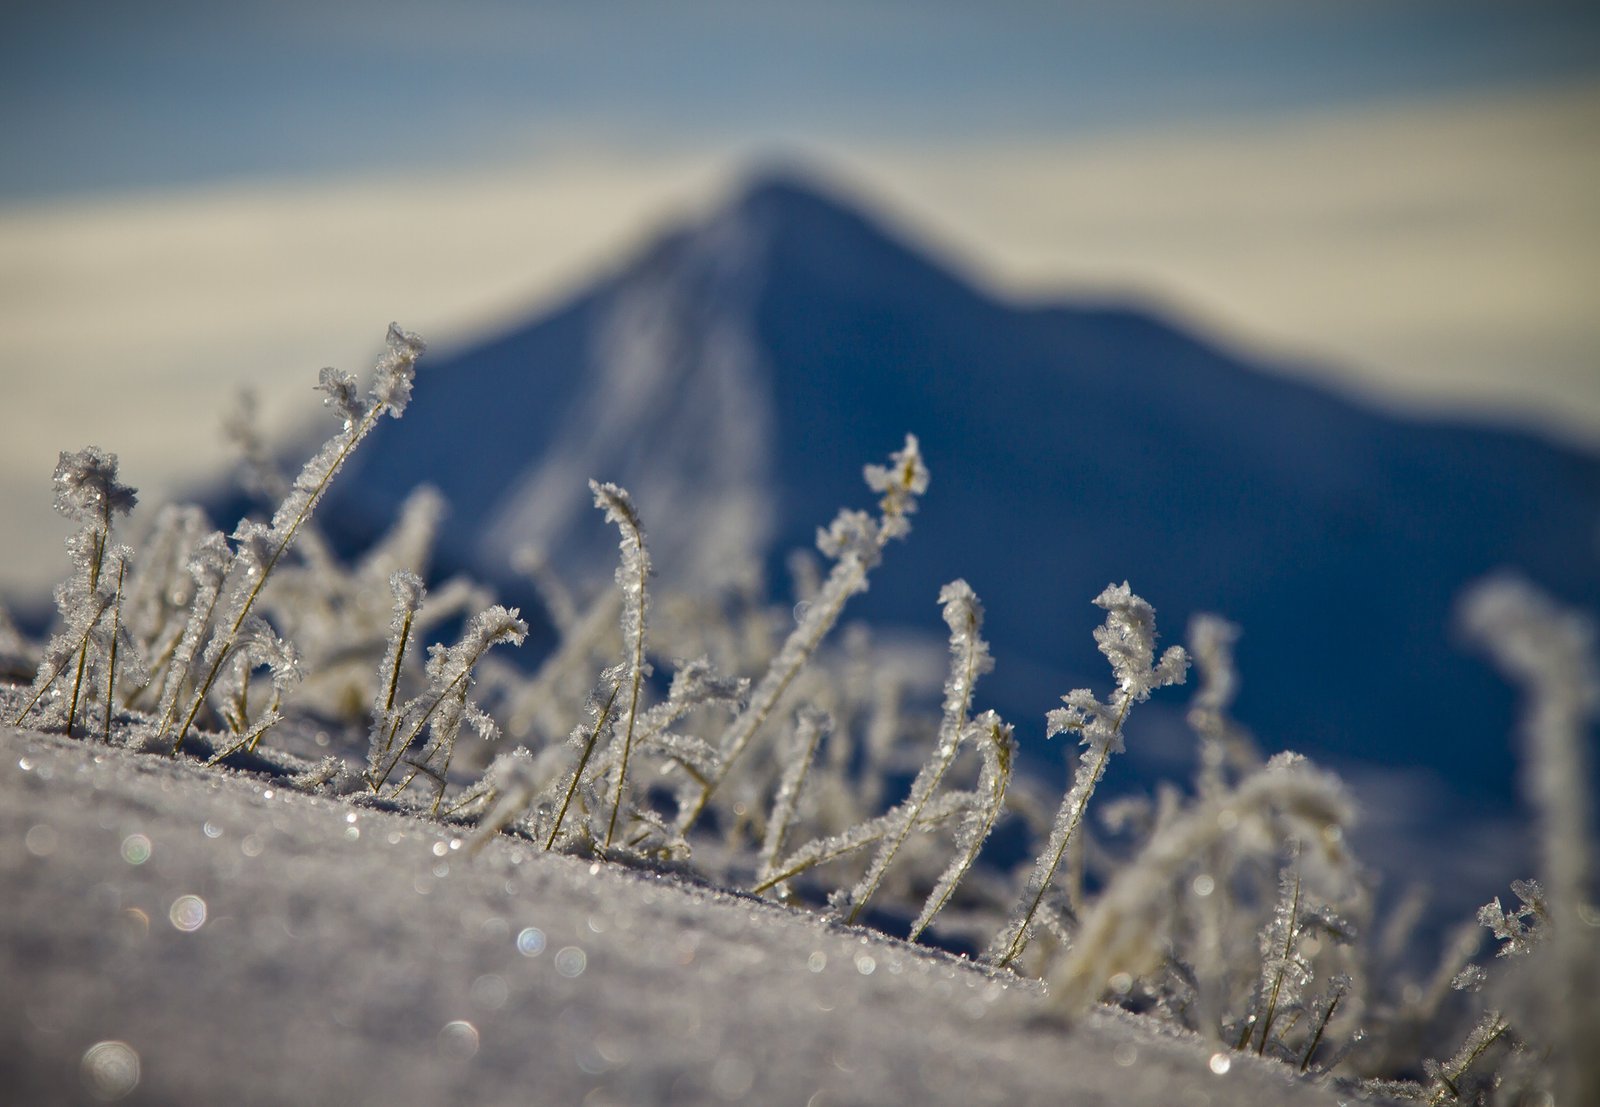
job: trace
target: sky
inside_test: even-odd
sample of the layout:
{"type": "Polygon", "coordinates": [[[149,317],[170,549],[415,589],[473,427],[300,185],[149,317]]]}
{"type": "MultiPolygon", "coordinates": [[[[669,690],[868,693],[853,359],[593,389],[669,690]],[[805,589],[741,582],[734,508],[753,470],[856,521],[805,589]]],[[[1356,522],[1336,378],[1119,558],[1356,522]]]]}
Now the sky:
{"type": "Polygon", "coordinates": [[[156,499],[227,464],[217,425],[241,385],[257,390],[269,426],[303,423],[314,407],[309,387],[322,364],[361,370],[392,318],[448,349],[533,312],[613,264],[665,220],[707,207],[755,163],[802,159],[1002,294],[1022,298],[1137,296],[1213,335],[1390,406],[1498,420],[1600,449],[1600,84],[1600,14],[1593,4],[1454,0],[1090,0],[1078,3],[540,3],[82,2],[66,0],[0,11],[0,513],[11,522],[0,595],[56,578],[63,525],[50,516],[49,474],[57,451],[94,443],[122,455],[124,476],[156,499]]]}

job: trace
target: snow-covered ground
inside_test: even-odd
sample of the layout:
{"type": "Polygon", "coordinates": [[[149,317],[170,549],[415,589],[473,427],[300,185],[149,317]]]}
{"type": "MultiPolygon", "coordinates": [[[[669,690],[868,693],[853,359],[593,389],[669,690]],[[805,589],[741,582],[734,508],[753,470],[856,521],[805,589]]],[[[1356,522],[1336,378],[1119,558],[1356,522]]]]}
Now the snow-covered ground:
{"type": "Polygon", "coordinates": [[[757,1104],[1151,1104],[1211,1107],[1336,1103],[1337,1097],[1276,1063],[1214,1050],[1120,1011],[1102,1010],[1070,1027],[1044,1016],[1040,986],[868,931],[674,877],[553,855],[502,836],[473,856],[460,828],[301,793],[279,781],[49,734],[0,728],[0,1081],[9,1103],[249,1104],[253,1103],[520,1104],[752,1103],[757,1104]]]}

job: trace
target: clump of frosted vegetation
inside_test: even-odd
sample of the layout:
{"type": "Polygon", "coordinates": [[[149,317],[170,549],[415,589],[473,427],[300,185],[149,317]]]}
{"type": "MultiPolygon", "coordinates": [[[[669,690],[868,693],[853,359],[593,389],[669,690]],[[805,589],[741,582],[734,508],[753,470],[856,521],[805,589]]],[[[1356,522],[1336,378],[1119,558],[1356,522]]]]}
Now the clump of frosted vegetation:
{"type": "Polygon", "coordinates": [[[1230,1051],[1260,1056],[1347,1093],[1442,1104],[1600,1103],[1586,1048],[1600,1038],[1586,743],[1600,699],[1593,628],[1520,580],[1498,579],[1475,588],[1463,606],[1463,626],[1529,695],[1524,732],[1529,797],[1540,818],[1541,870],[1464,922],[1423,977],[1398,956],[1414,916],[1409,901],[1376,919],[1371,877],[1346,848],[1355,809],[1338,778],[1290,752],[1267,757],[1233,716],[1236,627],[1216,615],[1197,616],[1183,645],[1159,649],[1156,610],[1127,583],[1106,585],[1092,600],[1104,617],[1092,633],[1112,672],[1109,693],[1075,688],[1042,720],[1044,737],[1075,735],[1069,784],[1057,802],[1020,764],[1015,724],[982,705],[981,679],[994,668],[978,594],[958,579],[929,599],[945,623],[949,663],[942,683],[860,626],[838,627],[896,539],[906,539],[931,478],[916,437],[863,474],[877,511],[847,508],[817,534],[820,554],[792,556],[794,604],[774,604],[756,573],[724,595],[690,595],[656,587],[647,538],[648,509],[615,484],[590,482],[596,508],[619,535],[616,586],[586,597],[567,588],[531,546],[521,560],[558,634],[529,672],[503,656],[529,636],[522,617],[464,578],[425,585],[441,502],[428,488],[410,497],[390,533],[349,561],[318,533],[313,514],[339,469],[381,418],[404,414],[423,343],[394,326],[365,393],[348,374],[324,369],[318,384],[340,427],[293,479],[280,471],[244,409],[229,421],[249,489],[268,510],[223,534],[194,506],[161,508],[135,547],[113,542],[113,526],[136,502],[112,455],[93,448],[60,456],[56,505],[80,526],[67,543],[72,575],[57,591],[58,627],[40,649],[0,614],[0,655],[33,677],[13,722],[274,776],[286,785],[470,827],[470,854],[505,836],[610,863],[668,867],[819,913],[835,925],[868,925],[977,956],[975,971],[1043,978],[1043,1008],[1065,1026],[1097,1004],[1114,1004],[1230,1051]],[[1196,741],[1196,775],[1147,797],[1096,800],[1126,742],[1140,742],[1138,705],[1185,682],[1192,663],[1199,678],[1186,715],[1196,741]],[[332,751],[306,749],[303,721],[334,732],[332,751]],[[464,620],[453,644],[418,645],[449,620],[464,620]],[[1026,854],[987,848],[1000,830],[1026,854]]]}
{"type": "Polygon", "coordinates": [[[14,721],[20,725],[32,717],[41,726],[62,726],[70,736],[81,714],[98,698],[103,725],[102,738],[109,736],[119,675],[125,683],[142,684],[146,678],[138,652],[133,650],[122,614],[127,572],[133,552],[126,546],[110,545],[115,517],[128,514],[137,502],[135,490],[118,482],[118,458],[92,446],[75,453],[61,452],[54,474],[56,510],[81,525],[66,541],[74,574],[54,592],[62,626],[47,644],[25,707],[14,721]],[[125,670],[118,674],[119,649],[125,670]]]}

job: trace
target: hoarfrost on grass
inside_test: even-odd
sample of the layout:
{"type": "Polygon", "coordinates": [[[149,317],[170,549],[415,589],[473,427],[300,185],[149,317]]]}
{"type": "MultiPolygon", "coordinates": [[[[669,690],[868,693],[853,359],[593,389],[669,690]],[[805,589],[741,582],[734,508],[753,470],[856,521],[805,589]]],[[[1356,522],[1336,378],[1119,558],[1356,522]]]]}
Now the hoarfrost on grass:
{"type": "MultiPolygon", "coordinates": [[[[68,543],[74,574],[58,592],[60,628],[43,650],[16,719],[66,730],[98,718],[102,739],[178,754],[187,737],[208,760],[270,774],[284,788],[473,825],[472,834],[438,841],[411,891],[426,896],[463,861],[494,866],[482,853],[503,833],[541,850],[588,855],[591,878],[608,862],[687,874],[864,921],[870,906],[912,921],[909,938],[984,947],[990,986],[1025,967],[1049,981],[1048,1010],[1078,1028],[1102,1000],[1207,1040],[1212,1074],[1246,1069],[1227,1051],[1247,1051],[1348,1089],[1463,1103],[1496,1086],[1580,1103],[1590,1092],[1576,1046],[1595,1034],[1593,944],[1587,942],[1584,734],[1600,701],[1592,628],[1519,581],[1499,579],[1473,592],[1463,622],[1530,695],[1525,732],[1544,849],[1539,880],[1511,882],[1521,906],[1486,905],[1479,918],[1512,958],[1477,964],[1477,936],[1457,934],[1430,980],[1388,990],[1381,973],[1399,939],[1369,940],[1372,901],[1343,841],[1352,810],[1338,781],[1291,754],[1264,761],[1233,719],[1235,627],[1214,615],[1195,618],[1189,636],[1202,684],[1187,713],[1200,754],[1193,784],[1105,805],[1105,826],[1132,844],[1112,847],[1086,816],[1113,754],[1123,752],[1131,706],[1186,678],[1190,653],[1177,645],[1158,653],[1155,610],[1124,582],[1101,590],[1095,640],[1113,672],[1108,696],[1074,688],[1045,719],[1046,737],[1075,732],[1082,748],[1056,814],[1034,780],[1012,778],[1018,748],[1010,723],[976,707],[978,679],[993,668],[977,595],[960,579],[939,591],[949,657],[939,710],[926,715],[911,683],[864,627],[827,639],[893,539],[905,537],[929,478],[916,438],[864,475],[878,511],[843,510],[817,537],[830,570],[799,558],[793,609],[771,607],[754,584],[710,598],[651,592],[651,562],[638,510],[621,486],[591,481],[594,504],[619,531],[616,587],[582,601],[543,578],[562,641],[530,680],[487,655],[527,636],[522,618],[459,578],[428,592],[422,581],[442,505],[427,489],[412,495],[391,532],[349,568],[317,534],[310,515],[342,464],[379,418],[405,408],[421,342],[394,327],[365,397],[349,374],[325,370],[318,385],[343,426],[292,480],[277,472],[245,416],[234,427],[252,487],[276,501],[270,522],[243,519],[228,540],[191,508],[161,512],[141,552],[111,541],[111,524],[135,499],[102,450],[61,455],[57,503],[82,526],[68,543]],[[980,865],[985,841],[1005,821],[1044,844],[1024,874],[980,865]],[[457,641],[412,660],[428,626],[475,609],[457,641]],[[367,733],[364,773],[352,768],[340,747],[351,724],[367,733]],[[261,744],[274,729],[315,753],[310,759],[261,744]],[[1428,1079],[1351,1083],[1349,1073],[1409,1073],[1428,1079]],[[1554,1049],[1554,1065],[1530,1065],[1528,1042],[1554,1049]],[[457,756],[464,728],[482,739],[457,756]]],[[[904,962],[886,938],[861,939],[869,947],[836,956],[859,976],[897,977],[904,962]]],[[[435,1034],[446,1053],[490,1043],[454,1013],[435,1034]]],[[[556,973],[587,980],[602,962],[576,944],[557,951],[556,973]]],[[[42,823],[26,830],[28,857],[57,857],[57,830],[42,823]]],[[[207,927],[188,890],[168,912],[178,929],[207,927]]],[[[631,928],[604,912],[588,915],[588,935],[631,928]]],[[[149,840],[124,835],[126,863],[150,857],[149,840]]],[[[814,949],[805,964],[821,983],[830,958],[814,949]]],[[[243,856],[262,857],[263,836],[250,834],[243,856]]],[[[341,840],[364,840],[353,812],[341,840]]]]}

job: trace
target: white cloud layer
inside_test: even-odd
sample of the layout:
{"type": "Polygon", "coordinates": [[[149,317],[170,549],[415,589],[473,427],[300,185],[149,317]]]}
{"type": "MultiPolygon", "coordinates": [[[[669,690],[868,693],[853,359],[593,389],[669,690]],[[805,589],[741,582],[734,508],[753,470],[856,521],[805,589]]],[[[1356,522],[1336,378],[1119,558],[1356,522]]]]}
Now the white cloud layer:
{"type": "MultiPolygon", "coordinates": [[[[1306,372],[1414,409],[1478,412],[1600,444],[1600,318],[1592,304],[1600,279],[1600,154],[1600,84],[1509,96],[1446,100],[1293,119],[1071,142],[819,147],[821,157],[994,284],[1018,296],[1129,291],[1172,306],[1233,340],[1307,358],[1306,372]]],[[[646,156],[579,154],[566,160],[410,179],[371,177],[287,185],[220,185],[187,191],[0,208],[0,376],[8,396],[0,445],[0,511],[9,524],[0,587],[8,592],[58,576],[60,527],[50,517],[48,479],[57,451],[94,443],[122,455],[124,476],[154,500],[226,466],[217,420],[241,385],[256,388],[272,425],[302,420],[315,409],[310,386],[324,363],[360,371],[392,318],[445,347],[533,310],[616,256],[670,212],[707,201],[741,163],[743,151],[705,150],[646,156]]]]}

